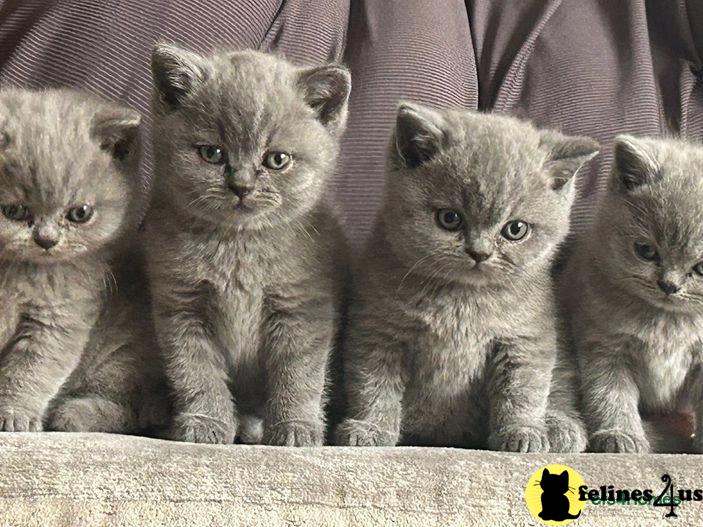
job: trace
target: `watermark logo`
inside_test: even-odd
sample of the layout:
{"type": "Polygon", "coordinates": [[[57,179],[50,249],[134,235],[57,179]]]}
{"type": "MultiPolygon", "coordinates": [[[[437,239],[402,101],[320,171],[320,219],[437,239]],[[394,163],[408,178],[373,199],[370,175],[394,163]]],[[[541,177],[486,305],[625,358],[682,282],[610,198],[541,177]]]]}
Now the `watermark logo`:
{"type": "Polygon", "coordinates": [[[703,488],[678,487],[669,473],[662,475],[660,479],[663,484],[659,489],[647,488],[619,488],[611,484],[602,485],[592,488],[587,485],[581,475],[569,466],[558,464],[549,464],[534,472],[528,481],[524,496],[527,508],[534,518],[546,525],[565,525],[580,517],[587,502],[594,506],[643,506],[659,508],[666,519],[678,519],[677,508],[686,502],[703,502],[703,488]]]}
{"type": "Polygon", "coordinates": [[[580,516],[586,504],[586,500],[579,500],[578,488],[587,486],[581,475],[569,466],[557,464],[550,464],[534,472],[528,481],[525,493],[525,501],[530,514],[545,525],[566,525],[580,516]]]}

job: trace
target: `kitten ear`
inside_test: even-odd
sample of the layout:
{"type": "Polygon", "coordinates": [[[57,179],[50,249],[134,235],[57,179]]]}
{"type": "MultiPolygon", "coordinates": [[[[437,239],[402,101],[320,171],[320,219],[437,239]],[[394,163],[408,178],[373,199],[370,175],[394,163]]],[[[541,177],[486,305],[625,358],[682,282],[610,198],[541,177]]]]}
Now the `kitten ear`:
{"type": "Polygon", "coordinates": [[[544,477],[551,475],[547,468],[545,468],[543,469],[542,478],[546,478],[544,477]]]}
{"type": "Polygon", "coordinates": [[[641,186],[652,182],[657,178],[660,168],[655,157],[645,142],[635,137],[627,135],[620,135],[615,137],[614,148],[614,175],[626,191],[631,191],[641,186]]]}
{"type": "Polygon", "coordinates": [[[581,167],[588,161],[598,154],[600,146],[595,140],[582,136],[567,136],[555,131],[549,130],[542,133],[540,146],[548,152],[544,165],[550,179],[552,190],[559,190],[563,188],[570,182],[581,167]]]}
{"type": "Polygon", "coordinates": [[[395,133],[395,149],[400,161],[408,168],[415,168],[432,159],[439,151],[444,141],[446,124],[442,115],[431,109],[415,103],[403,102],[398,106],[395,133]]]}
{"type": "Polygon", "coordinates": [[[151,64],[154,86],[162,101],[171,109],[179,107],[209,76],[209,65],[206,59],[192,52],[183,49],[171,44],[157,43],[153,48],[151,64]]]}
{"type": "Polygon", "coordinates": [[[332,64],[306,69],[299,72],[298,83],[302,90],[305,101],[313,109],[324,126],[334,133],[341,131],[346,124],[348,100],[351,90],[351,75],[347,68],[341,65],[332,64]]]}
{"type": "Polygon", "coordinates": [[[115,107],[98,111],[93,118],[91,134],[99,141],[101,148],[109,152],[115,159],[124,160],[138,150],[141,115],[136,111],[126,108],[115,107]]]}

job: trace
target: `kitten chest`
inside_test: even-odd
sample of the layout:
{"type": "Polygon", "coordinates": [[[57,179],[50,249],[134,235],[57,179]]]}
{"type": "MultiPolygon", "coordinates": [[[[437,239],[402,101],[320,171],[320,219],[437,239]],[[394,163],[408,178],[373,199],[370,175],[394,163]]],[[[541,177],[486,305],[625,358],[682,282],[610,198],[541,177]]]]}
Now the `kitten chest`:
{"type": "Polygon", "coordinates": [[[245,404],[248,398],[260,398],[264,379],[260,363],[261,329],[263,321],[263,308],[266,267],[266,262],[257,256],[258,251],[244,240],[237,240],[229,244],[219,243],[210,261],[212,266],[210,273],[217,290],[216,307],[219,318],[216,329],[219,342],[223,351],[237,400],[245,404]]]}
{"type": "Polygon", "coordinates": [[[408,381],[403,401],[403,431],[413,442],[430,444],[479,445],[484,441],[478,434],[487,416],[485,389],[485,366],[495,333],[482,315],[477,304],[470,301],[445,304],[424,312],[418,319],[421,332],[409,352],[408,365],[408,381]]]}
{"type": "Polygon", "coordinates": [[[76,317],[83,318],[97,310],[104,284],[98,279],[103,276],[98,273],[92,274],[88,271],[78,272],[70,268],[34,268],[30,269],[13,267],[0,271],[0,303],[3,307],[0,316],[0,349],[5,346],[15,333],[22,318],[26,316],[40,320],[44,318],[53,321],[57,315],[68,316],[75,314],[76,317]]]}
{"type": "Polygon", "coordinates": [[[633,349],[636,379],[640,393],[640,405],[644,411],[672,410],[680,407],[680,402],[686,398],[686,384],[694,365],[701,361],[695,347],[700,345],[700,339],[686,323],[684,328],[669,321],[665,323],[644,326],[640,334],[640,341],[633,349]]]}

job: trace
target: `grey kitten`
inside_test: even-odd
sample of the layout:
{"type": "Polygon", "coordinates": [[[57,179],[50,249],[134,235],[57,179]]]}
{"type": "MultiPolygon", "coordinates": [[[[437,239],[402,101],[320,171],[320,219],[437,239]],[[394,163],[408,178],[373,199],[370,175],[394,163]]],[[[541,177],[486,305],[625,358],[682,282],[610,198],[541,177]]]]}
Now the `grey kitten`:
{"type": "Polygon", "coordinates": [[[3,307],[0,317],[0,431],[36,431],[46,427],[57,430],[127,432],[136,431],[141,387],[144,382],[141,347],[135,341],[141,336],[125,320],[133,316],[124,312],[130,300],[112,286],[113,274],[111,267],[117,254],[124,250],[124,237],[135,230],[133,205],[136,200],[139,114],[82,93],[58,90],[38,92],[7,90],[0,92],[0,303],[3,307]]]}
{"type": "Polygon", "coordinates": [[[155,321],[175,402],[174,439],[196,442],[230,443],[235,439],[279,445],[319,445],[325,429],[322,407],[327,365],[336,329],[346,256],[345,242],[335,216],[324,198],[326,184],[334,169],[340,135],[345,125],[351,75],[338,64],[300,69],[279,58],[252,51],[218,53],[206,58],[167,44],[154,48],[152,66],[155,85],[155,122],[156,198],[147,220],[149,269],[153,292],[155,321]]]}
{"type": "MultiPolygon", "coordinates": [[[[413,103],[400,105],[388,160],[385,198],[353,287],[348,339],[344,354],[349,417],[337,430],[336,442],[345,445],[443,445],[518,451],[544,451],[550,447],[545,417],[557,350],[557,323],[549,263],[568,231],[568,219],[574,191],[573,176],[581,165],[597,153],[597,145],[590,139],[537,130],[529,123],[505,116],[456,111],[436,111],[413,103]]],[[[557,399],[550,410],[550,423],[568,430],[560,440],[581,443],[557,445],[557,449],[582,449],[584,430],[573,404],[557,399]]]]}
{"type": "Polygon", "coordinates": [[[648,436],[643,418],[656,414],[693,410],[697,413],[696,450],[703,450],[703,433],[701,359],[701,337],[703,333],[703,226],[700,219],[703,215],[703,148],[683,141],[624,136],[615,139],[614,166],[607,190],[597,210],[592,227],[580,242],[561,282],[582,374],[584,414],[590,429],[590,449],[603,452],[647,452],[656,448],[648,436]]]}

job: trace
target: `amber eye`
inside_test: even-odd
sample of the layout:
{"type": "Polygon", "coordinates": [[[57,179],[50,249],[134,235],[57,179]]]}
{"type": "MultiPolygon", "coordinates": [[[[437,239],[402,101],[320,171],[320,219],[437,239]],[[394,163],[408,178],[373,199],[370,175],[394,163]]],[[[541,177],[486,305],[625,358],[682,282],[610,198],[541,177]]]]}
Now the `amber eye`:
{"type": "Polygon", "coordinates": [[[66,216],[71,222],[76,223],[85,223],[89,221],[93,216],[94,210],[91,206],[84,204],[85,205],[77,206],[72,208],[68,211],[66,216]]]}
{"type": "Polygon", "coordinates": [[[505,224],[501,231],[502,236],[507,239],[511,241],[518,241],[524,238],[529,233],[530,229],[530,225],[522,220],[514,220],[505,224]]]}
{"type": "Polygon", "coordinates": [[[462,227],[463,219],[461,215],[458,211],[451,209],[441,209],[437,211],[436,217],[438,225],[442,228],[449,231],[455,231],[462,227]]]}
{"type": "Polygon", "coordinates": [[[13,221],[23,221],[29,218],[29,211],[26,206],[20,205],[4,205],[1,209],[4,216],[9,219],[13,221]]]}
{"type": "Polygon", "coordinates": [[[659,255],[655,247],[647,243],[636,242],[634,245],[634,250],[636,255],[643,260],[650,262],[659,260],[659,255]]]}
{"type": "Polygon", "coordinates": [[[198,152],[201,158],[208,163],[213,164],[223,164],[225,161],[225,154],[224,149],[217,145],[202,145],[198,147],[198,152]]]}
{"type": "Polygon", "coordinates": [[[281,170],[287,166],[288,166],[291,161],[291,155],[285,152],[276,151],[272,151],[267,153],[264,158],[263,165],[268,168],[274,170],[281,170]]]}

